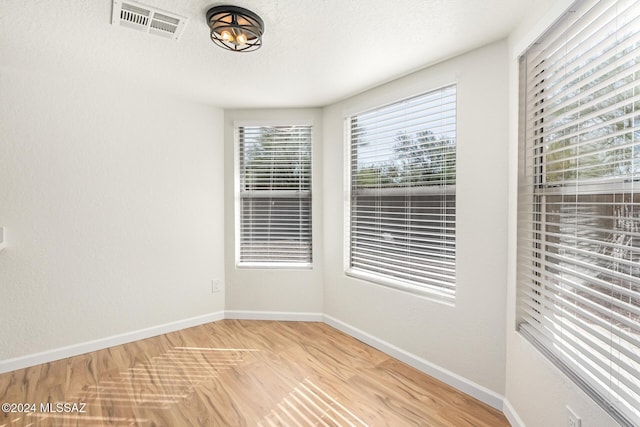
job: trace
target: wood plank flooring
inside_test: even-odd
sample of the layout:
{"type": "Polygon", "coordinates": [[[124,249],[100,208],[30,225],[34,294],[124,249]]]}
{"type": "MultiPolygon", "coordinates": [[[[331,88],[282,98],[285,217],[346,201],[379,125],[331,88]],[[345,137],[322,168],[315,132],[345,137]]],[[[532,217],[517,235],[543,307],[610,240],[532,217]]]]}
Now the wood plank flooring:
{"type": "Polygon", "coordinates": [[[0,427],[19,426],[333,426],[509,426],[508,422],[500,412],[323,323],[225,320],[0,375],[0,403],[8,402],[37,405],[33,413],[0,413],[0,427]],[[46,403],[52,404],[47,412],[46,403]]]}

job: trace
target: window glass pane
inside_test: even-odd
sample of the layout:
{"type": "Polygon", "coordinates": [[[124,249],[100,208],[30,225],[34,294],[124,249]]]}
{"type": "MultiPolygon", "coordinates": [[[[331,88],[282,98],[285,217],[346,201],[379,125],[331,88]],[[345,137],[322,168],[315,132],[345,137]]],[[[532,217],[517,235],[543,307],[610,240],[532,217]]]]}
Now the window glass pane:
{"type": "Polygon", "coordinates": [[[586,1],[577,2],[561,21],[526,52],[521,61],[521,128],[518,255],[518,325],[521,332],[601,406],[623,425],[640,425],[640,91],[640,3],[630,1],[586,1]]]}
{"type": "Polygon", "coordinates": [[[239,223],[239,264],[248,266],[271,265],[308,265],[312,262],[311,227],[311,126],[261,126],[259,127],[241,127],[237,129],[239,152],[240,190],[239,223]]]}
{"type": "Polygon", "coordinates": [[[456,87],[451,86],[350,117],[351,150],[350,165],[351,176],[350,203],[350,274],[366,273],[368,279],[409,290],[432,293],[445,300],[452,300],[455,293],[455,191],[456,169],[456,87]]]}

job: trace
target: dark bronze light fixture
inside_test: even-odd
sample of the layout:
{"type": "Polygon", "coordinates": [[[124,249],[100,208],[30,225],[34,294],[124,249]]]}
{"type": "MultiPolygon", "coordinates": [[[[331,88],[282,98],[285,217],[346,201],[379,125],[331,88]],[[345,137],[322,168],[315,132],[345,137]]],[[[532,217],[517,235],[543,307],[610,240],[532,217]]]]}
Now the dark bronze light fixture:
{"type": "Polygon", "coordinates": [[[213,42],[223,48],[236,52],[247,52],[256,50],[260,48],[262,44],[262,36],[264,32],[264,24],[262,20],[258,15],[251,11],[237,6],[216,6],[209,9],[206,15],[207,22],[211,30],[210,35],[213,42]]]}

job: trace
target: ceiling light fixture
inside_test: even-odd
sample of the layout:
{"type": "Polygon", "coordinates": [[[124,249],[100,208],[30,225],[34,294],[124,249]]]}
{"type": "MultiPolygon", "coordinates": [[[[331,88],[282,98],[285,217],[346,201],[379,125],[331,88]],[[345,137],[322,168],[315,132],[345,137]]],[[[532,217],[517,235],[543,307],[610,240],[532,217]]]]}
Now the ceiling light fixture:
{"type": "Polygon", "coordinates": [[[256,50],[260,48],[262,44],[262,36],[264,32],[264,24],[262,20],[258,15],[251,11],[237,6],[215,6],[208,10],[206,16],[207,22],[211,30],[210,35],[213,42],[222,48],[236,52],[247,52],[256,50]]]}

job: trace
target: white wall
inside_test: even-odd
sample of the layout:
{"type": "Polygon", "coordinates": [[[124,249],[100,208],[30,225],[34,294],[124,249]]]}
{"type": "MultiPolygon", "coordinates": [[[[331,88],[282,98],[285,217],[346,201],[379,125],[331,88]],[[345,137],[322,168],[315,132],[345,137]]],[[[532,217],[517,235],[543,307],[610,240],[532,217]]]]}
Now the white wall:
{"type": "Polygon", "coordinates": [[[226,110],[224,115],[225,173],[225,216],[226,264],[226,311],[231,312],[243,312],[244,317],[249,312],[258,312],[250,314],[262,318],[276,317],[284,319],[295,313],[317,314],[322,313],[323,259],[323,225],[322,210],[323,202],[322,179],[322,111],[318,109],[275,109],[271,110],[226,110]],[[235,204],[234,176],[236,162],[234,158],[234,126],[236,122],[247,125],[312,124],[312,221],[313,267],[309,269],[286,269],[240,268],[236,267],[234,230],[235,218],[234,208],[235,204]]]}
{"type": "Polygon", "coordinates": [[[324,308],[326,314],[467,379],[479,386],[499,394],[504,392],[506,263],[507,153],[507,45],[504,41],[490,45],[423,70],[328,107],[324,111],[324,172],[325,264],[324,308]],[[348,115],[436,88],[456,82],[458,96],[457,189],[456,233],[457,245],[455,308],[410,294],[345,276],[344,269],[344,163],[343,120],[348,115]]]}
{"type": "Polygon", "coordinates": [[[551,0],[540,1],[538,6],[518,28],[510,35],[509,42],[509,168],[508,174],[509,188],[509,213],[508,266],[507,329],[506,390],[505,396],[508,403],[523,423],[529,427],[567,426],[567,404],[581,418],[583,427],[602,427],[618,425],[610,417],[520,335],[516,330],[516,247],[517,224],[518,104],[518,66],[517,59],[571,4],[572,0],[555,1],[551,0]]]}
{"type": "Polygon", "coordinates": [[[222,110],[150,92],[115,81],[93,69],[57,71],[44,62],[39,68],[3,65],[0,71],[0,224],[7,228],[8,246],[0,255],[0,360],[81,343],[224,310],[224,293],[212,294],[210,282],[213,278],[224,279],[222,110]]]}

